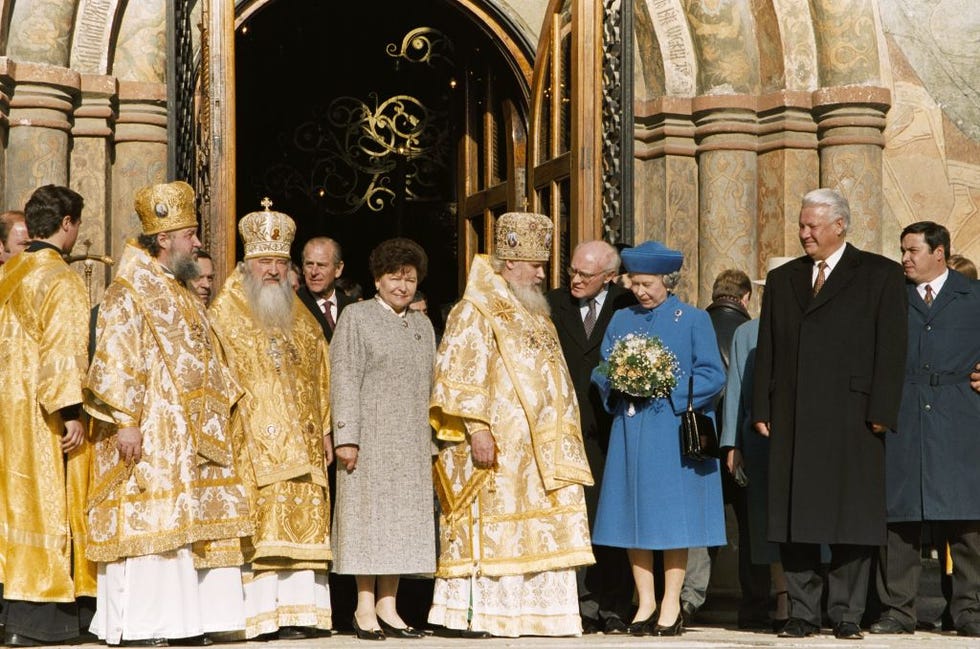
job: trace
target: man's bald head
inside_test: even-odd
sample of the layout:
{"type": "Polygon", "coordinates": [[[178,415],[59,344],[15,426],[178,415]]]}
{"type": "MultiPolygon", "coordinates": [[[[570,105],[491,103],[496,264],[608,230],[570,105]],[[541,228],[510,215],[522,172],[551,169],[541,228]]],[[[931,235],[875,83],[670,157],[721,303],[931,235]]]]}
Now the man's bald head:
{"type": "Polygon", "coordinates": [[[568,270],[570,285],[570,291],[573,297],[583,300],[588,300],[598,295],[618,271],[620,264],[619,254],[615,247],[607,242],[600,240],[581,242],[573,251],[571,266],[568,270]]]}

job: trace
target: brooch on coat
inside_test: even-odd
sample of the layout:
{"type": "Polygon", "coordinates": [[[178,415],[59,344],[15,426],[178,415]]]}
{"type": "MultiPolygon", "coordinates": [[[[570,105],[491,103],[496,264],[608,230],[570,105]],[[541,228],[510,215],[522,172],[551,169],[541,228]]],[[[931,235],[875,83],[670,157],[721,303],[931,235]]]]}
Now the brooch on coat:
{"type": "Polygon", "coordinates": [[[677,309],[675,310],[674,315],[674,322],[678,322],[683,313],[682,309],[677,309]]]}

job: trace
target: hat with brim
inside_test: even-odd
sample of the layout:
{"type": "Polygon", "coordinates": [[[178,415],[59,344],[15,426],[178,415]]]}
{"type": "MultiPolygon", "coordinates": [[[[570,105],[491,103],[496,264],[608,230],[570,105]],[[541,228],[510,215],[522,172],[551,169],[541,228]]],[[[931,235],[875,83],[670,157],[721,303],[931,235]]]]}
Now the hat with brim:
{"type": "MultiPolygon", "coordinates": [[[[795,259],[794,257],[779,256],[775,257],[768,258],[767,265],[766,274],[775,269],[795,259]]],[[[765,278],[752,280],[753,285],[765,286],[765,278]]]]}
{"type": "Polygon", "coordinates": [[[663,275],[680,270],[683,262],[683,253],[677,250],[671,249],[656,241],[647,241],[635,247],[623,250],[621,254],[623,264],[627,272],[640,274],[663,275]]]}

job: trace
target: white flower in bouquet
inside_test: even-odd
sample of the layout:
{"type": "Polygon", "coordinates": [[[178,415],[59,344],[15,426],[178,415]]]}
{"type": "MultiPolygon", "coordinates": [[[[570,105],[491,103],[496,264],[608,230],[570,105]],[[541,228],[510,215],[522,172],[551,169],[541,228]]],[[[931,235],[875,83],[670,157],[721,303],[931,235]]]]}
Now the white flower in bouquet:
{"type": "Polygon", "coordinates": [[[600,370],[610,381],[613,388],[631,396],[645,398],[649,397],[660,398],[667,398],[676,386],[679,366],[676,356],[668,349],[658,337],[631,333],[616,340],[607,360],[600,365],[600,370]]]}

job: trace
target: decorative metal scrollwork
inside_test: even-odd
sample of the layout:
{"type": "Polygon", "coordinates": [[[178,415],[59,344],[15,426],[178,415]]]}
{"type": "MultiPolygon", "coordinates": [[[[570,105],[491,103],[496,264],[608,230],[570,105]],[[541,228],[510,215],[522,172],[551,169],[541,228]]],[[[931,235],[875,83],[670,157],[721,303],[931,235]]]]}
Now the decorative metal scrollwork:
{"type": "Polygon", "coordinates": [[[303,123],[294,131],[293,146],[300,151],[311,155],[313,159],[309,182],[302,183],[295,168],[280,165],[271,170],[271,184],[288,190],[306,188],[310,198],[326,201],[331,214],[350,214],[363,207],[379,212],[392,203],[396,196],[395,182],[403,182],[405,200],[437,200],[442,198],[440,180],[448,174],[449,142],[446,113],[431,110],[415,97],[399,95],[381,101],[371,92],[374,108],[354,97],[340,97],[333,101],[322,118],[303,123]]]}
{"type": "Polygon", "coordinates": [[[603,56],[602,60],[603,86],[602,116],[603,126],[602,159],[603,164],[602,195],[603,228],[606,239],[611,242],[632,243],[633,233],[632,181],[633,157],[632,55],[633,49],[632,0],[603,0],[603,56]]]}
{"type": "Polygon", "coordinates": [[[403,38],[400,47],[395,43],[389,43],[386,47],[387,54],[396,59],[400,58],[412,63],[424,63],[432,67],[440,60],[451,67],[455,64],[450,55],[454,54],[454,47],[452,41],[441,32],[433,28],[427,27],[419,27],[408,32],[403,38]]]}

